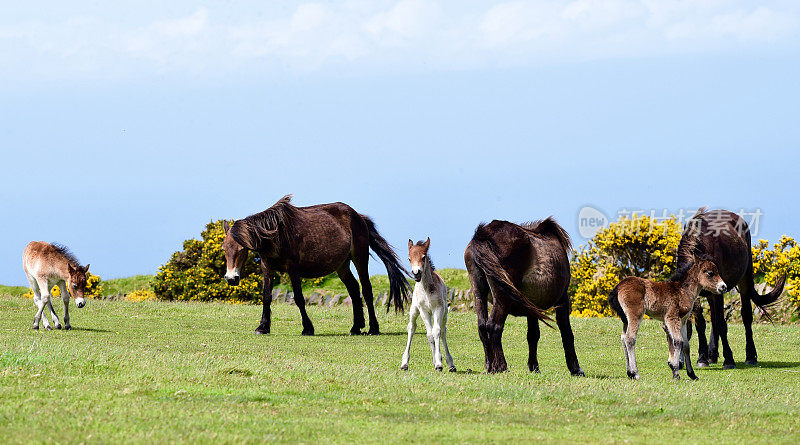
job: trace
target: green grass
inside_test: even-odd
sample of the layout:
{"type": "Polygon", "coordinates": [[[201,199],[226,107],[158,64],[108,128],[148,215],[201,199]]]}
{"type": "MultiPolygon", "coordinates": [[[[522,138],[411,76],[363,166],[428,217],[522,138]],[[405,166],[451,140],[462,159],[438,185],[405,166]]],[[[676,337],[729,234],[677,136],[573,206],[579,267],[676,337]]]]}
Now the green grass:
{"type": "Polygon", "coordinates": [[[4,295],[19,296],[24,294],[28,291],[28,287],[24,286],[10,286],[0,285],[0,295],[4,295]]]}
{"type": "MultiPolygon", "coordinates": [[[[383,336],[347,336],[352,317],[350,307],[309,308],[318,336],[303,337],[296,307],[284,304],[273,304],[273,333],[265,337],[252,334],[261,312],[258,306],[224,304],[90,301],[84,309],[71,308],[73,331],[31,331],[33,307],[29,300],[0,296],[0,435],[4,442],[216,442],[389,443],[398,442],[435,443],[533,441],[540,439],[556,442],[656,442],[669,443],[718,441],[776,443],[800,442],[800,325],[754,325],[761,366],[725,371],[718,365],[698,370],[699,380],[673,382],[667,366],[665,337],[658,322],[645,321],[637,346],[642,381],[627,380],[619,339],[620,321],[613,319],[573,319],[579,357],[587,378],[575,378],[568,375],[558,332],[544,327],[540,344],[541,375],[530,374],[526,368],[525,320],[510,317],[503,340],[510,371],[497,376],[483,374],[483,354],[472,313],[451,313],[448,328],[449,340],[459,373],[435,373],[424,334],[415,336],[409,372],[398,370],[405,341],[406,316],[379,313],[383,336]]],[[[737,324],[730,326],[730,336],[737,359],[743,359],[743,327],[737,324]]]]}
{"type": "Polygon", "coordinates": [[[129,277],[111,279],[102,281],[102,290],[104,295],[113,295],[118,293],[125,294],[141,289],[150,289],[150,282],[154,276],[150,275],[137,275],[129,277]]]}

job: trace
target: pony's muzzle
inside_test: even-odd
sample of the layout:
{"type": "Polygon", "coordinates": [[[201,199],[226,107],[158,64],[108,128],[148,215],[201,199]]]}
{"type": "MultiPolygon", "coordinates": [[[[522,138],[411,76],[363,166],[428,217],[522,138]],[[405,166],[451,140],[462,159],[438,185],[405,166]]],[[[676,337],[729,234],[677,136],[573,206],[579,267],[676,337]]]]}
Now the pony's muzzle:
{"type": "Polygon", "coordinates": [[[422,270],[415,272],[412,271],[413,276],[415,281],[418,282],[420,282],[422,277],[422,270]]]}
{"type": "Polygon", "coordinates": [[[719,294],[722,294],[726,292],[727,290],[727,286],[724,282],[720,282],[717,286],[717,290],[719,294]]]}
{"type": "Polygon", "coordinates": [[[86,303],[84,298],[77,298],[76,301],[76,305],[78,308],[82,308],[84,307],[86,303]]]}
{"type": "Polygon", "coordinates": [[[225,279],[228,285],[235,286],[239,285],[240,277],[238,275],[231,278],[232,277],[225,277],[225,279]]]}

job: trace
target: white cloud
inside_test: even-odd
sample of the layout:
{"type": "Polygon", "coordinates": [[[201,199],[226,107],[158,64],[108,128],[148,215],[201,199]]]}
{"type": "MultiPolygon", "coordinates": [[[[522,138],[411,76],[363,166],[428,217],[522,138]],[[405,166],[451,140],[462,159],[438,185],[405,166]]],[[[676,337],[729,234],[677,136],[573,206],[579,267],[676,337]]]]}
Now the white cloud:
{"type": "Polygon", "coordinates": [[[249,73],[328,69],[410,71],[541,64],[557,60],[579,61],[590,58],[647,56],[704,51],[738,51],[742,46],[796,48],[800,45],[800,4],[776,0],[754,3],[741,0],[518,0],[469,7],[453,1],[411,0],[373,2],[364,0],[337,2],[285,4],[265,6],[260,2],[248,7],[187,9],[183,15],[160,15],[158,11],[149,11],[146,20],[132,23],[123,17],[81,16],[61,21],[25,21],[0,27],[0,76],[24,79],[107,77],[141,77],[169,72],[214,76],[233,71],[249,73]]]}

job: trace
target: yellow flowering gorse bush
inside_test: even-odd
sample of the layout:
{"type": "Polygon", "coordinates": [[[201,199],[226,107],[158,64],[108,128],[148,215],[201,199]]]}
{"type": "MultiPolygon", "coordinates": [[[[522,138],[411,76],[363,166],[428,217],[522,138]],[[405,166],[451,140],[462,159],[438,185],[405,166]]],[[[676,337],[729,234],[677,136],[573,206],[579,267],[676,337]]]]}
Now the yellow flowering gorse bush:
{"type": "Polygon", "coordinates": [[[673,273],[676,250],[681,238],[681,228],[675,218],[659,221],[643,214],[634,219],[624,218],[599,231],[587,245],[574,252],[571,261],[572,278],[570,288],[570,293],[572,300],[572,315],[580,317],[598,317],[615,315],[607,303],[608,294],[620,280],[628,276],[636,276],[652,279],[662,280],[667,278],[673,273]]]}
{"type": "Polygon", "coordinates": [[[763,282],[772,287],[783,274],[787,276],[784,298],[787,298],[796,311],[800,313],[800,245],[791,237],[783,235],[779,241],[773,244],[773,249],[769,249],[769,244],[767,240],[760,240],[752,249],[754,271],[756,282],[763,282]]]}

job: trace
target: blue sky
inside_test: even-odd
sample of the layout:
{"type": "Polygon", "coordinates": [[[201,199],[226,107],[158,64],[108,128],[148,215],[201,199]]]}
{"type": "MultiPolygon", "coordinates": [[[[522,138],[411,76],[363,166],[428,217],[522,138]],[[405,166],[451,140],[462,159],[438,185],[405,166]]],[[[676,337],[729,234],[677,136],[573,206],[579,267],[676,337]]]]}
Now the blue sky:
{"type": "MultiPolygon", "coordinates": [[[[478,222],[494,219],[526,220],[555,215],[580,245],[576,213],[589,204],[613,217],[619,209],[692,209],[701,205],[762,210],[758,237],[774,240],[784,233],[797,236],[796,172],[800,158],[800,6],[793,2],[597,1],[574,1],[464,2],[417,1],[293,3],[265,6],[258,2],[114,2],[98,6],[90,2],[35,2],[3,6],[0,15],[0,205],[7,227],[0,234],[0,283],[26,285],[20,254],[28,240],[62,241],[104,279],[153,272],[211,219],[241,217],[262,210],[288,192],[299,205],[340,200],[373,217],[382,233],[404,254],[406,239],[432,237],[432,257],[439,266],[462,266],[463,250],[478,222]]],[[[373,263],[371,273],[385,272],[373,263]]]]}

